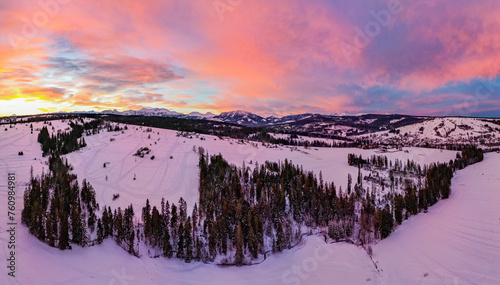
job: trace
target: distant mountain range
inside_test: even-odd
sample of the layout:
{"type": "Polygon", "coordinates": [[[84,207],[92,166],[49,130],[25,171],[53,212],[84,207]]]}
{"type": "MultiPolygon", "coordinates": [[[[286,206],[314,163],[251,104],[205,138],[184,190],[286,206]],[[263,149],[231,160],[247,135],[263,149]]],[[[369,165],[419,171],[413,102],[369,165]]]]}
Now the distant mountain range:
{"type": "Polygon", "coordinates": [[[419,137],[433,137],[438,140],[446,140],[457,135],[456,139],[468,136],[484,136],[489,133],[496,142],[495,133],[500,134],[498,127],[500,120],[490,119],[451,117],[447,119],[438,117],[422,116],[415,116],[396,114],[331,115],[307,113],[283,116],[284,117],[272,116],[264,117],[247,111],[241,110],[226,112],[216,115],[209,112],[205,114],[195,112],[184,114],[166,109],[158,108],[149,109],[145,108],[135,111],[131,110],[120,112],[116,110],[108,110],[100,113],[104,114],[138,116],[154,116],[171,117],[187,119],[197,119],[228,123],[248,127],[264,127],[269,131],[279,133],[298,133],[312,136],[336,138],[347,138],[355,136],[377,133],[377,136],[391,137],[395,134],[408,135],[415,134],[419,137]]]}
{"type": "Polygon", "coordinates": [[[317,133],[323,135],[348,136],[383,130],[391,129],[424,121],[425,117],[418,117],[402,115],[382,115],[368,114],[352,116],[340,116],[308,113],[282,116],[284,117],[272,116],[265,117],[243,110],[237,110],[223,113],[216,115],[209,112],[204,114],[197,112],[185,114],[161,108],[145,108],[136,111],[132,110],[127,111],[107,110],[100,114],[134,116],[153,116],[172,117],[190,119],[203,119],[228,123],[249,127],[265,127],[279,131],[293,131],[311,133],[317,133]]]}
{"type": "MultiPolygon", "coordinates": [[[[197,132],[206,133],[229,134],[244,137],[253,135],[265,140],[268,134],[278,134],[281,138],[302,136],[333,139],[343,141],[363,140],[372,142],[389,143],[418,146],[423,146],[460,143],[474,143],[490,147],[500,147],[500,119],[490,118],[417,116],[397,114],[381,114],[335,115],[306,113],[280,117],[275,115],[262,116],[246,111],[240,110],[225,112],[220,114],[193,112],[185,114],[161,108],[144,108],[140,110],[130,110],[126,111],[108,110],[101,112],[92,111],[75,113],[103,116],[113,115],[118,117],[110,120],[127,123],[148,123],[153,126],[176,129],[188,127],[197,132]],[[165,117],[164,121],[154,117],[165,117]]],[[[15,121],[19,122],[23,119],[12,116],[0,118],[0,125],[15,121]]],[[[68,113],[53,113],[52,115],[63,115],[68,113]]]]}
{"type": "Polygon", "coordinates": [[[203,119],[212,118],[217,115],[212,113],[208,112],[204,114],[197,112],[192,112],[188,114],[185,114],[163,108],[143,108],[137,111],[133,110],[121,111],[117,111],[116,109],[112,110],[106,110],[101,112],[101,114],[125,115],[128,116],[154,116],[173,117],[184,118],[199,119],[203,119]]]}
{"type": "Polygon", "coordinates": [[[109,110],[102,111],[101,114],[123,115],[128,116],[154,116],[173,117],[191,119],[207,119],[224,122],[253,127],[258,126],[267,126],[276,124],[296,122],[296,121],[315,116],[324,116],[319,114],[311,114],[307,113],[305,114],[289,115],[281,117],[273,116],[263,117],[247,111],[239,110],[227,112],[224,112],[218,115],[208,112],[204,114],[199,112],[192,112],[188,114],[185,114],[163,108],[144,108],[139,110],[129,110],[125,111],[109,110]]]}
{"type": "Polygon", "coordinates": [[[102,111],[100,114],[132,116],[150,116],[171,117],[191,119],[206,119],[240,125],[250,127],[257,127],[277,125],[289,124],[305,120],[312,122],[326,122],[347,123],[350,125],[358,123],[364,125],[373,123],[379,119],[383,119],[375,124],[378,126],[388,118],[401,120],[408,118],[415,118],[417,117],[398,115],[376,115],[368,114],[352,116],[340,116],[308,113],[282,116],[271,116],[265,117],[243,110],[239,110],[221,113],[218,115],[208,112],[204,114],[199,112],[192,112],[188,114],[181,113],[167,109],[161,108],[143,108],[137,111],[131,110],[126,111],[108,110],[102,111]]]}

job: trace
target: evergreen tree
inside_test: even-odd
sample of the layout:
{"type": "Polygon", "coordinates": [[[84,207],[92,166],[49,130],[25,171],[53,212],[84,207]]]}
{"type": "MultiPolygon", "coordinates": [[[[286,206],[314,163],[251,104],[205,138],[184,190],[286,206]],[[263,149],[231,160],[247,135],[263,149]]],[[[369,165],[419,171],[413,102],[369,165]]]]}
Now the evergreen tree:
{"type": "Polygon", "coordinates": [[[184,228],[185,246],[186,252],[185,257],[185,261],[186,263],[190,263],[193,257],[193,248],[192,229],[191,219],[192,218],[188,217],[186,223],[185,230],[184,228]]]}
{"type": "Polygon", "coordinates": [[[76,202],[74,202],[71,208],[71,220],[72,238],[72,242],[79,245],[84,246],[86,245],[87,237],[86,239],[86,234],[85,225],[82,219],[80,204],[76,202]]]}
{"type": "Polygon", "coordinates": [[[241,223],[238,223],[236,230],[235,239],[236,254],[235,255],[235,262],[236,266],[240,266],[244,264],[245,260],[244,261],[243,246],[244,241],[243,240],[243,236],[241,227],[241,223]]]}
{"type": "Polygon", "coordinates": [[[159,211],[157,210],[156,206],[154,206],[152,212],[150,224],[151,224],[151,242],[152,246],[156,246],[160,244],[162,240],[162,234],[164,230],[162,226],[162,222],[159,211]]]}
{"type": "Polygon", "coordinates": [[[208,237],[209,245],[209,252],[210,258],[211,260],[215,259],[215,258],[217,254],[217,233],[216,226],[215,222],[209,223],[210,226],[208,227],[210,228],[209,233],[209,239],[208,237]]]}
{"type": "Polygon", "coordinates": [[[135,234],[133,230],[129,232],[128,239],[128,252],[133,255],[136,255],[134,248],[135,234]]]}
{"type": "Polygon", "coordinates": [[[402,212],[404,208],[404,201],[402,196],[398,194],[397,193],[394,197],[393,201],[394,213],[395,219],[397,224],[401,224],[403,216],[402,217],[402,212]]]}
{"type": "Polygon", "coordinates": [[[170,224],[170,220],[171,216],[170,207],[169,201],[167,201],[165,205],[165,211],[163,215],[165,229],[168,229],[170,224]]]}
{"type": "Polygon", "coordinates": [[[71,248],[69,244],[69,232],[68,215],[63,211],[61,216],[59,220],[60,224],[59,227],[59,238],[58,245],[59,249],[63,250],[69,248],[71,248]]]}
{"type": "Polygon", "coordinates": [[[424,210],[422,211],[427,212],[428,206],[427,200],[427,196],[426,189],[424,188],[419,190],[419,209],[424,210]]]}
{"type": "Polygon", "coordinates": [[[104,238],[108,237],[110,234],[109,223],[109,219],[108,212],[106,207],[104,207],[104,210],[102,215],[102,219],[103,235],[104,238]]]}
{"type": "Polygon", "coordinates": [[[175,204],[173,203],[172,202],[171,211],[171,218],[170,225],[171,231],[172,243],[174,247],[177,245],[178,237],[178,223],[177,208],[175,204]]]}
{"type": "Polygon", "coordinates": [[[45,215],[43,211],[41,203],[37,200],[33,203],[33,208],[31,214],[30,225],[31,225],[30,229],[30,233],[32,234],[40,240],[45,242],[45,215]]]}
{"type": "Polygon", "coordinates": [[[384,209],[382,211],[382,215],[381,219],[380,230],[381,238],[383,239],[389,236],[392,231],[394,224],[393,216],[390,210],[388,205],[386,205],[384,209]]]}
{"type": "Polygon", "coordinates": [[[176,257],[181,259],[185,257],[185,252],[184,254],[185,248],[185,242],[184,244],[185,239],[184,235],[185,235],[184,227],[182,222],[179,223],[178,234],[178,241],[177,252],[176,257]]]}
{"type": "Polygon", "coordinates": [[[116,210],[115,211],[113,223],[114,224],[115,238],[118,244],[122,244],[121,243],[125,237],[124,233],[123,222],[123,218],[120,207],[116,210]]]}
{"type": "MultiPolygon", "coordinates": [[[[108,207],[108,218],[109,226],[108,224],[109,232],[109,236],[113,236],[114,230],[114,216],[112,211],[109,205],[108,207]]],[[[116,214],[116,211],[115,212],[116,214]]]]}
{"type": "Polygon", "coordinates": [[[179,214],[178,219],[179,217],[179,222],[184,223],[186,222],[187,216],[187,204],[185,200],[181,197],[179,200],[178,205],[179,203],[179,214]]]}
{"type": "Polygon", "coordinates": [[[146,200],[146,205],[142,210],[142,220],[144,224],[144,234],[146,238],[149,238],[150,237],[151,229],[151,208],[149,203],[149,199],[146,200]]]}
{"type": "Polygon", "coordinates": [[[163,237],[163,255],[168,258],[171,258],[173,254],[172,250],[172,246],[170,240],[170,236],[168,228],[166,228],[163,237]]]}
{"type": "Polygon", "coordinates": [[[418,213],[418,202],[417,191],[413,184],[410,180],[405,180],[405,204],[407,211],[408,214],[415,215],[418,213]]]}
{"type": "Polygon", "coordinates": [[[55,245],[55,235],[53,231],[53,226],[51,225],[55,222],[53,222],[50,214],[48,212],[46,215],[46,237],[48,244],[52,247],[56,246],[55,245]]]}
{"type": "Polygon", "coordinates": [[[248,244],[249,250],[251,254],[254,259],[258,257],[258,243],[257,238],[254,231],[252,224],[250,224],[249,229],[248,244]]]}
{"type": "Polygon", "coordinates": [[[124,238],[128,244],[129,248],[128,249],[129,253],[136,255],[135,252],[134,247],[133,249],[135,239],[135,235],[133,222],[134,212],[132,204],[131,204],[125,209],[123,217],[123,232],[124,238]]]}
{"type": "Polygon", "coordinates": [[[286,238],[284,233],[283,228],[281,221],[279,221],[278,224],[276,231],[277,238],[276,243],[276,248],[277,252],[280,252],[284,250],[286,246],[286,238]]]}
{"type": "Polygon", "coordinates": [[[97,241],[100,245],[103,242],[105,234],[104,232],[103,223],[102,224],[100,217],[97,221],[97,241]]]}
{"type": "Polygon", "coordinates": [[[352,182],[352,177],[350,173],[348,175],[348,182],[347,189],[347,193],[349,196],[351,192],[352,182]]]}
{"type": "Polygon", "coordinates": [[[200,261],[202,258],[202,252],[203,244],[201,240],[197,237],[196,238],[196,249],[195,258],[194,256],[195,261],[200,261]]]}
{"type": "Polygon", "coordinates": [[[192,225],[193,239],[195,236],[197,231],[198,215],[198,208],[196,203],[195,203],[192,214],[192,225]]]}
{"type": "Polygon", "coordinates": [[[95,230],[95,222],[97,218],[96,217],[95,213],[92,210],[92,213],[91,211],[87,220],[87,224],[90,231],[92,234],[95,230]]]}

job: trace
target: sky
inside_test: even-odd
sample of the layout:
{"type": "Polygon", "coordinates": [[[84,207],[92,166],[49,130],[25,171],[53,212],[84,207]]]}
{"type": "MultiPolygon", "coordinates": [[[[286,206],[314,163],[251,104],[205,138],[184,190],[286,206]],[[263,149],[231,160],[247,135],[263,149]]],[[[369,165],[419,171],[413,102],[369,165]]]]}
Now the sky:
{"type": "Polygon", "coordinates": [[[419,115],[500,116],[500,2],[496,0],[383,0],[273,0],[122,0],[118,1],[76,0],[0,1],[0,86],[0,116],[63,111],[137,110],[143,108],[164,108],[185,113],[194,111],[219,113],[225,111],[242,109],[263,115],[269,114],[282,115],[310,112],[329,114],[392,113],[419,115]]]}

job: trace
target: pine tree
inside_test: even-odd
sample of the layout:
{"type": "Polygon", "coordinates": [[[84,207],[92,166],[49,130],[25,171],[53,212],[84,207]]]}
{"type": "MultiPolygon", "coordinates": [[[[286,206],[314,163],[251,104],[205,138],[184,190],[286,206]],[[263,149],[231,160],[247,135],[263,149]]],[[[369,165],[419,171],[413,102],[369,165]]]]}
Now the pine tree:
{"type": "MultiPolygon", "coordinates": [[[[112,211],[109,205],[108,207],[108,220],[109,226],[108,224],[109,232],[109,236],[113,236],[114,232],[114,216],[112,211]]],[[[116,210],[115,213],[116,215],[116,210]]]]}
{"type": "Polygon", "coordinates": [[[425,188],[419,190],[419,208],[425,212],[427,212],[428,208],[427,197],[427,192],[425,188]]]}
{"type": "Polygon", "coordinates": [[[404,208],[404,201],[402,196],[398,194],[396,194],[393,199],[394,211],[395,221],[396,219],[397,224],[401,224],[402,222],[402,212],[404,208]]]}
{"type": "Polygon", "coordinates": [[[168,229],[170,225],[171,213],[169,201],[167,200],[166,204],[165,205],[165,211],[163,219],[164,217],[165,228],[168,229]]]}
{"type": "Polygon", "coordinates": [[[187,204],[185,200],[181,197],[179,200],[178,205],[179,203],[179,220],[181,223],[185,223],[187,218],[187,204]]]}
{"type": "Polygon", "coordinates": [[[160,214],[155,205],[153,208],[151,219],[151,225],[152,235],[154,239],[154,246],[160,245],[162,241],[162,236],[164,231],[162,219],[160,214]]]}
{"type": "Polygon", "coordinates": [[[184,231],[186,253],[185,256],[185,261],[186,263],[190,263],[193,257],[193,245],[192,232],[191,234],[192,228],[191,219],[192,218],[188,217],[186,223],[186,225],[184,231]]]}
{"type": "Polygon", "coordinates": [[[113,224],[114,224],[115,238],[115,239],[119,245],[120,245],[124,238],[123,219],[123,218],[120,207],[119,206],[114,215],[113,224]]]}
{"type": "Polygon", "coordinates": [[[241,223],[238,223],[236,230],[235,239],[236,254],[235,255],[235,262],[236,266],[240,266],[244,264],[245,260],[244,261],[243,246],[244,241],[243,240],[243,236],[241,227],[241,223]]]}
{"type": "Polygon", "coordinates": [[[70,248],[69,241],[69,232],[68,215],[63,211],[59,220],[60,224],[59,227],[59,238],[58,245],[59,249],[63,250],[69,248],[70,248]]]}
{"type": "Polygon", "coordinates": [[[132,204],[131,204],[125,209],[123,217],[123,230],[124,238],[128,240],[127,241],[129,246],[129,253],[135,255],[135,251],[133,247],[135,238],[134,226],[133,223],[134,212],[132,204]]]}
{"type": "Polygon", "coordinates": [[[79,245],[84,246],[86,245],[86,234],[85,225],[82,219],[81,209],[79,203],[76,202],[72,204],[71,211],[71,220],[72,238],[72,242],[79,245]]]}
{"type": "Polygon", "coordinates": [[[219,251],[226,255],[227,252],[227,243],[228,237],[230,233],[228,227],[229,225],[226,218],[225,219],[225,215],[220,215],[217,219],[217,225],[218,229],[217,231],[219,240],[218,238],[219,251]]]}
{"type": "Polygon", "coordinates": [[[254,231],[253,226],[250,224],[249,230],[248,243],[249,250],[251,254],[254,259],[258,257],[258,243],[257,238],[254,231]]]}
{"type": "Polygon", "coordinates": [[[106,207],[105,206],[103,211],[102,218],[103,236],[104,238],[108,237],[110,234],[109,223],[109,219],[108,212],[106,207]]]}
{"type": "Polygon", "coordinates": [[[168,258],[171,258],[173,254],[172,251],[172,246],[170,240],[170,236],[168,228],[166,228],[163,237],[163,255],[168,258]]]}
{"type": "Polygon", "coordinates": [[[210,225],[209,228],[210,228],[209,233],[209,239],[208,237],[209,245],[209,252],[210,258],[211,260],[215,259],[215,258],[217,254],[217,235],[216,224],[217,223],[213,222],[208,224],[210,225]]]}
{"type": "Polygon", "coordinates": [[[347,192],[349,196],[351,192],[352,182],[352,177],[350,173],[348,175],[348,179],[347,192]]]}
{"type": "MultiPolygon", "coordinates": [[[[31,213],[32,207],[30,199],[31,197],[31,181],[34,179],[32,178],[28,184],[28,185],[24,194],[23,199],[24,203],[24,207],[21,214],[21,222],[29,228],[31,227],[31,213]]],[[[31,175],[33,175],[33,167],[31,167],[31,175]]]]}
{"type": "Polygon", "coordinates": [[[202,251],[203,245],[201,240],[197,237],[196,238],[196,249],[195,258],[194,256],[195,261],[200,261],[202,258],[202,251]]]}
{"type": "Polygon", "coordinates": [[[103,242],[105,234],[104,232],[103,223],[102,224],[100,217],[97,221],[97,241],[100,245],[103,242]]]}
{"type": "MultiPolygon", "coordinates": [[[[52,222],[52,224],[51,225],[47,225],[51,227],[51,232],[54,237],[55,240],[57,240],[59,236],[59,215],[56,209],[54,212],[50,214],[52,222]]],[[[55,241],[53,246],[55,247],[55,241]]]]}
{"type": "Polygon", "coordinates": [[[278,225],[276,231],[277,238],[276,243],[276,248],[277,252],[280,252],[284,250],[286,246],[286,238],[284,233],[283,228],[281,221],[278,221],[278,225]]]}
{"type": "Polygon", "coordinates": [[[32,208],[30,224],[31,225],[30,229],[30,233],[32,234],[40,240],[45,242],[45,215],[43,211],[41,203],[37,200],[33,203],[33,208],[32,208]]]}
{"type": "Polygon", "coordinates": [[[96,216],[94,212],[93,211],[89,213],[89,218],[88,216],[87,223],[89,229],[92,234],[95,230],[96,216]]]}
{"type": "Polygon", "coordinates": [[[151,231],[151,208],[149,203],[149,199],[147,199],[145,208],[144,206],[142,210],[142,220],[144,224],[144,234],[147,239],[150,237],[151,231]]]}
{"type": "Polygon", "coordinates": [[[185,247],[185,242],[184,244],[185,239],[184,234],[185,234],[184,227],[182,222],[179,223],[178,234],[178,241],[177,252],[176,257],[180,259],[184,258],[185,254],[184,255],[185,247]]]}
{"type": "Polygon", "coordinates": [[[46,236],[48,244],[52,247],[56,246],[55,245],[55,236],[53,232],[53,229],[52,224],[55,222],[53,222],[50,214],[48,212],[46,215],[46,236]]]}
{"type": "Polygon", "coordinates": [[[132,230],[131,230],[128,236],[128,245],[129,247],[128,252],[133,255],[137,255],[135,253],[134,246],[135,236],[135,232],[132,230]]]}
{"type": "Polygon", "coordinates": [[[171,214],[170,227],[171,231],[172,245],[174,249],[175,250],[177,246],[178,238],[178,223],[177,208],[175,204],[173,203],[172,202],[171,210],[171,214]]]}
{"type": "Polygon", "coordinates": [[[393,216],[390,210],[388,205],[386,205],[384,209],[382,211],[382,218],[381,222],[380,229],[381,238],[383,239],[389,236],[392,231],[394,224],[393,216]]]}
{"type": "Polygon", "coordinates": [[[192,225],[193,239],[195,236],[197,231],[198,215],[198,208],[196,203],[195,203],[192,214],[192,225]]]}

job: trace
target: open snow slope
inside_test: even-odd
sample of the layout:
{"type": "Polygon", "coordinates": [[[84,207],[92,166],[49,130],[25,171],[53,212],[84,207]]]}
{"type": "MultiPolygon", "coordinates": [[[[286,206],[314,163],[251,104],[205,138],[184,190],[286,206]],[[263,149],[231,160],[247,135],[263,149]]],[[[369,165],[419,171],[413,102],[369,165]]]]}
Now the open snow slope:
{"type": "Polygon", "coordinates": [[[103,132],[97,135],[86,137],[87,147],[76,152],[67,155],[68,160],[75,168],[75,172],[81,179],[85,178],[93,185],[96,190],[98,201],[101,205],[110,205],[113,209],[119,206],[123,208],[132,203],[137,214],[148,198],[153,205],[159,205],[162,197],[176,204],[181,196],[186,200],[190,209],[198,199],[198,157],[192,150],[192,145],[184,143],[185,138],[175,136],[175,132],[156,129],[152,132],[144,132],[145,128],[141,129],[134,126],[123,132],[103,132]],[[132,155],[141,147],[147,147],[151,149],[151,153],[143,158],[132,155]],[[120,193],[120,198],[115,201],[111,200],[115,193],[120,193]],[[106,169],[102,166],[106,163],[106,169]],[[156,157],[151,160],[152,155],[156,157]]]}
{"type": "Polygon", "coordinates": [[[223,284],[300,284],[330,284],[334,280],[342,284],[378,284],[375,268],[363,250],[348,244],[325,244],[321,237],[307,237],[304,245],[268,258],[263,264],[247,267],[231,267],[225,268],[199,263],[187,264],[176,259],[166,260],[162,258],[155,259],[147,257],[136,258],[130,255],[111,240],[107,240],[101,245],[88,248],[73,247],[71,251],[61,251],[41,243],[34,237],[28,234],[27,229],[23,228],[18,231],[18,265],[15,278],[9,277],[3,269],[0,278],[0,284],[146,284],[223,284]]]}
{"type": "MultiPolygon", "coordinates": [[[[211,155],[221,153],[225,159],[240,167],[244,161],[247,166],[254,167],[257,161],[260,165],[266,161],[283,161],[287,159],[319,175],[321,170],[325,181],[335,183],[338,190],[340,185],[345,192],[347,188],[347,175],[351,174],[354,180],[358,176],[357,168],[348,166],[347,153],[361,154],[365,157],[377,154],[377,150],[365,150],[354,148],[313,148],[305,149],[301,147],[292,151],[290,147],[280,146],[273,148],[264,147],[260,144],[240,143],[236,140],[230,139],[221,140],[215,136],[201,135],[197,138],[193,135],[188,137],[176,136],[176,131],[152,128],[152,132],[145,132],[145,127],[130,126],[123,132],[105,132],[85,138],[87,147],[66,156],[71,164],[75,167],[74,171],[80,179],[86,178],[96,189],[98,201],[101,205],[108,205],[114,208],[119,206],[123,208],[132,203],[136,211],[141,210],[147,198],[152,205],[159,205],[162,197],[176,204],[181,196],[185,199],[190,210],[198,200],[198,154],[192,151],[201,146],[211,155]],[[141,147],[151,148],[151,153],[142,158],[132,155],[141,147]],[[121,197],[113,202],[112,195],[119,192],[121,197]],[[107,163],[104,169],[103,163],[107,163]],[[149,159],[154,156],[154,160],[149,159]]],[[[428,164],[432,162],[447,162],[456,156],[456,151],[442,151],[435,149],[407,148],[408,152],[399,151],[384,153],[390,160],[399,159],[409,159],[421,164],[428,164]]]]}
{"type": "Polygon", "coordinates": [[[361,135],[360,137],[369,137],[383,141],[389,138],[398,138],[402,141],[413,141],[414,145],[426,141],[430,143],[469,143],[475,139],[477,144],[478,140],[482,144],[492,144],[497,145],[500,141],[500,129],[498,125],[486,119],[481,119],[461,117],[446,117],[444,118],[436,118],[424,121],[420,123],[412,124],[397,128],[400,134],[391,133],[388,131],[384,131],[368,134],[361,135]]]}
{"type": "Polygon", "coordinates": [[[427,138],[432,138],[437,139],[450,137],[451,138],[468,140],[471,137],[488,134],[499,135],[500,131],[494,129],[499,127],[497,125],[474,118],[460,118],[462,117],[455,118],[451,118],[438,118],[420,123],[406,126],[399,128],[401,133],[418,134],[421,127],[423,127],[422,135],[427,138]]]}
{"type": "MultiPolygon", "coordinates": [[[[17,221],[16,252],[17,261],[16,278],[9,277],[5,265],[0,272],[0,284],[333,284],[500,284],[500,170],[500,154],[492,153],[485,155],[485,161],[457,172],[452,182],[452,196],[430,208],[428,213],[418,215],[405,222],[387,239],[373,246],[374,258],[381,272],[377,271],[365,252],[360,248],[344,243],[326,245],[320,237],[307,237],[302,245],[277,255],[272,255],[260,265],[238,268],[225,268],[197,263],[186,264],[177,260],[153,259],[142,253],[141,259],[131,256],[109,239],[101,245],[89,248],[74,246],[72,251],[62,251],[45,245],[29,234],[26,228],[19,223],[22,206],[23,183],[28,182],[30,165],[34,164],[35,174],[48,169],[41,161],[40,145],[36,141],[37,132],[30,134],[29,127],[18,125],[16,130],[0,131],[0,209],[4,209],[0,214],[0,259],[5,260],[8,255],[6,226],[7,222],[7,196],[6,192],[7,172],[15,170],[18,183],[16,210],[17,221]],[[18,156],[17,151],[24,151],[24,156],[18,156]]],[[[136,215],[147,197],[157,205],[161,196],[176,202],[183,195],[191,206],[197,198],[197,155],[192,150],[193,145],[202,146],[211,154],[222,153],[227,160],[238,165],[243,162],[288,159],[318,173],[322,170],[325,181],[333,181],[345,189],[348,171],[355,179],[358,169],[347,166],[347,153],[351,152],[370,156],[376,150],[344,149],[313,149],[294,151],[284,147],[275,149],[238,144],[229,140],[221,141],[205,135],[206,140],[175,137],[175,131],[153,129],[150,134],[131,126],[123,133],[111,132],[85,138],[89,146],[67,156],[81,180],[86,177],[96,188],[98,203],[115,207],[133,202],[136,215]],[[132,153],[144,145],[152,148],[151,154],[136,161],[132,153]],[[120,198],[114,202],[110,199],[113,193],[121,193],[120,198]],[[137,179],[133,181],[133,173],[137,173],[137,179]],[[110,162],[104,169],[103,162],[110,162]],[[155,154],[155,161],[149,158],[155,154]],[[155,185],[163,186],[154,190],[155,185]]],[[[418,162],[449,161],[456,153],[431,149],[409,148],[407,152],[386,153],[389,159],[412,159],[418,162]]]]}
{"type": "Polygon", "coordinates": [[[428,213],[417,215],[406,222],[387,238],[373,247],[374,253],[373,259],[378,261],[378,266],[383,269],[381,281],[385,284],[500,284],[500,154],[492,153],[486,155],[484,161],[457,172],[452,181],[452,196],[447,200],[442,200],[429,209],[428,213]],[[423,277],[425,273],[429,273],[427,277],[423,277]]]}

